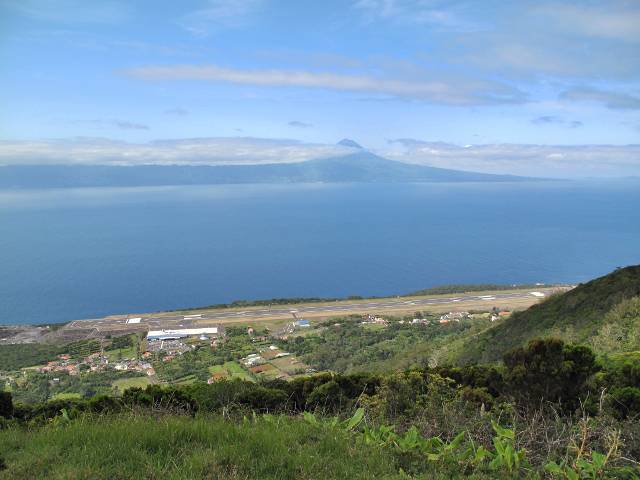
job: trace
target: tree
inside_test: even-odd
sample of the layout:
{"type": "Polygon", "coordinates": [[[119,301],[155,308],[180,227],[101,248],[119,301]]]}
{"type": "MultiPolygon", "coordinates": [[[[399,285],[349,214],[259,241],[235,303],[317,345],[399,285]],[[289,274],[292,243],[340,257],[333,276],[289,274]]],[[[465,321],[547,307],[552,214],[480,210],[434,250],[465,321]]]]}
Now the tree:
{"type": "Polygon", "coordinates": [[[574,409],[579,405],[579,400],[587,394],[587,382],[598,369],[594,354],[588,347],[571,345],[567,345],[560,339],[537,339],[531,341],[525,348],[517,348],[505,354],[503,359],[506,368],[505,377],[509,392],[521,403],[536,407],[541,401],[562,402],[567,408],[574,409]]]}
{"type": "Polygon", "coordinates": [[[13,414],[13,407],[12,396],[10,392],[0,391],[0,417],[10,418],[13,414]]]}

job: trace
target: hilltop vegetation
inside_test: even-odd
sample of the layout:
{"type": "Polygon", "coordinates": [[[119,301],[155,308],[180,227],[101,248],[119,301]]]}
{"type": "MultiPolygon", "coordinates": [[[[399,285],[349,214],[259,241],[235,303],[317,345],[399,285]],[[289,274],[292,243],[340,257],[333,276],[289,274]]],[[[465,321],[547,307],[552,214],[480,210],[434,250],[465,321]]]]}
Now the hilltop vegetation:
{"type": "Polygon", "coordinates": [[[505,352],[525,344],[529,340],[539,337],[554,337],[561,338],[569,342],[589,344],[601,353],[640,350],[640,266],[631,266],[616,270],[610,274],[580,285],[568,292],[556,295],[522,312],[517,312],[508,319],[465,341],[462,345],[450,358],[457,356],[457,360],[463,363],[476,362],[494,362],[500,359],[505,352]]]}
{"type": "Polygon", "coordinates": [[[640,364],[632,359],[600,366],[589,348],[564,344],[560,340],[537,341],[506,356],[504,369],[482,366],[412,370],[394,374],[320,375],[286,381],[269,381],[258,384],[239,380],[166,388],[157,385],[125,390],[123,397],[97,396],[88,400],[63,399],[30,406],[13,405],[8,392],[0,395],[0,478],[366,478],[540,478],[545,471],[554,478],[639,478],[635,462],[640,458],[640,390],[634,386],[640,379],[640,364]]]}

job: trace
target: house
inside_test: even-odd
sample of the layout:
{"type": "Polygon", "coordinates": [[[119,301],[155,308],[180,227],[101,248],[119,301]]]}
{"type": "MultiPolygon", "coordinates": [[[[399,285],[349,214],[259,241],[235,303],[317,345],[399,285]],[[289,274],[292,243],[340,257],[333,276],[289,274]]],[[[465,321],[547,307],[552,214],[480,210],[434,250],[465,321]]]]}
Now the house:
{"type": "Polygon", "coordinates": [[[441,316],[440,319],[440,323],[448,323],[452,321],[459,322],[461,320],[469,317],[469,312],[463,311],[459,312],[450,312],[441,316]]]}
{"type": "Polygon", "coordinates": [[[241,361],[243,362],[245,366],[252,366],[259,363],[263,363],[264,359],[258,354],[254,353],[249,355],[244,359],[241,361]]]}
{"type": "Polygon", "coordinates": [[[264,365],[260,365],[249,368],[250,372],[254,374],[258,374],[267,371],[274,369],[273,365],[267,364],[262,364],[264,365]]]}
{"type": "Polygon", "coordinates": [[[193,336],[218,335],[218,327],[208,327],[207,328],[177,329],[150,330],[147,334],[147,341],[168,340],[173,340],[193,336]]]}
{"type": "Polygon", "coordinates": [[[218,373],[214,373],[207,381],[208,384],[212,384],[217,381],[225,379],[227,375],[225,373],[219,372],[218,373]]]}

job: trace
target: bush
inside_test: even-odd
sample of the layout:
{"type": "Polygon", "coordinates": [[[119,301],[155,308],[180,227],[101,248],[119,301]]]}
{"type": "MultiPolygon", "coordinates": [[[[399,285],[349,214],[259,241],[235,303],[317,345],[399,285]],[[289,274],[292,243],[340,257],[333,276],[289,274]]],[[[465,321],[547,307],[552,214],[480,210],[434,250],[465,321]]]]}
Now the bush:
{"type": "Polygon", "coordinates": [[[138,406],[150,408],[156,410],[179,413],[195,414],[198,409],[198,405],[195,399],[185,390],[178,388],[166,388],[156,385],[148,385],[144,390],[140,388],[134,388],[128,389],[124,392],[122,401],[126,404],[132,406],[138,406]]]}
{"type": "Polygon", "coordinates": [[[504,362],[506,369],[505,378],[508,390],[520,404],[536,407],[542,401],[561,403],[569,410],[575,410],[579,405],[581,400],[588,392],[586,385],[591,376],[598,370],[594,354],[588,347],[569,345],[565,345],[563,341],[558,339],[539,339],[530,341],[527,347],[514,349],[504,355],[504,362]]]}
{"type": "Polygon", "coordinates": [[[630,387],[623,387],[612,390],[609,404],[613,412],[615,417],[619,419],[625,419],[634,417],[640,415],[640,388],[630,387]]]}
{"type": "Polygon", "coordinates": [[[258,386],[247,391],[241,395],[239,399],[241,403],[248,406],[257,411],[272,411],[280,409],[286,404],[287,397],[286,393],[280,390],[258,386]]]}
{"type": "Polygon", "coordinates": [[[97,413],[112,412],[116,412],[120,410],[122,406],[121,401],[111,396],[105,395],[99,395],[93,397],[87,401],[87,409],[92,412],[97,413]]]}
{"type": "Polygon", "coordinates": [[[10,392],[0,391],[0,417],[8,418],[12,416],[14,411],[13,407],[12,396],[10,392]]]}

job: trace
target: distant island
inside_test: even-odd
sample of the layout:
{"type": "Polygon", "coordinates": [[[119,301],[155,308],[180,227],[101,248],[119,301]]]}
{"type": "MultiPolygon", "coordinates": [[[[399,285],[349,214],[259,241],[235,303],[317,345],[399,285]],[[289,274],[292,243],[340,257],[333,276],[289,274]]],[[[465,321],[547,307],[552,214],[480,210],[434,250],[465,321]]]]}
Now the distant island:
{"type": "Polygon", "coordinates": [[[354,153],[348,155],[290,163],[280,163],[245,165],[148,165],[126,166],[96,165],[12,165],[0,166],[0,188],[57,188],[80,187],[113,187],[236,184],[317,183],[366,183],[439,182],[521,182],[541,180],[536,178],[507,175],[498,175],[448,169],[405,163],[386,159],[368,151],[352,140],[344,139],[338,144],[354,148],[354,153]]]}

